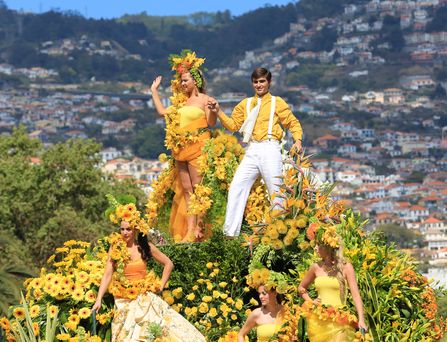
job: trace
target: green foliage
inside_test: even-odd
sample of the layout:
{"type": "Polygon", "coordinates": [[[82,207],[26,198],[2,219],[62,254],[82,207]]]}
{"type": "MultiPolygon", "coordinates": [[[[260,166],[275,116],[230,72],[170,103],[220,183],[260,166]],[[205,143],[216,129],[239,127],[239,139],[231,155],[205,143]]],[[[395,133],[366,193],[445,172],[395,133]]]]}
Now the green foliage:
{"type": "Polygon", "coordinates": [[[439,7],[435,10],[432,21],[431,21],[427,24],[426,31],[429,32],[438,32],[447,30],[447,6],[445,5],[440,7],[439,7]]]}
{"type": "Polygon", "coordinates": [[[335,67],[328,65],[309,63],[302,64],[297,70],[288,73],[285,78],[285,83],[288,85],[304,84],[312,88],[320,88],[328,85],[327,80],[325,80],[325,75],[331,71],[335,67]]]}
{"type": "Polygon", "coordinates": [[[36,266],[43,265],[54,249],[69,238],[93,240],[105,234],[109,227],[109,222],[102,215],[107,206],[106,194],[130,193],[141,200],[144,196],[143,192],[129,181],[119,182],[105,176],[98,167],[100,145],[91,140],[73,140],[55,145],[46,150],[38,140],[28,138],[24,127],[19,127],[13,131],[12,136],[0,136],[0,240],[8,242],[0,245],[0,268],[4,285],[0,291],[0,299],[3,311],[6,305],[18,300],[19,281],[14,277],[28,275],[34,271],[29,265],[36,266]],[[38,162],[32,163],[31,158],[39,158],[38,162]]]}
{"type": "Polygon", "coordinates": [[[382,28],[380,32],[380,41],[381,43],[385,42],[390,44],[392,52],[398,52],[402,50],[405,45],[405,41],[403,35],[403,33],[400,27],[400,19],[389,15],[384,17],[382,28]]]}
{"type": "Polygon", "coordinates": [[[20,288],[24,278],[31,277],[35,272],[34,266],[28,262],[27,248],[24,248],[20,240],[18,239],[10,232],[0,231],[0,254],[1,258],[0,265],[0,315],[4,315],[8,312],[8,307],[16,302],[20,297],[20,288]]]}
{"type": "MultiPolygon", "coordinates": [[[[159,248],[174,262],[175,268],[171,276],[169,283],[170,292],[165,292],[163,296],[166,300],[173,297],[175,301],[174,306],[211,341],[216,341],[228,331],[241,327],[245,321],[250,298],[245,291],[245,275],[247,275],[247,268],[250,258],[250,253],[248,248],[241,246],[243,239],[226,239],[220,229],[214,229],[212,238],[202,243],[167,245],[159,248]],[[198,308],[197,314],[190,314],[190,308],[198,308]],[[181,289],[181,295],[176,297],[176,290],[181,289]],[[187,294],[194,294],[194,299],[187,298],[187,294]],[[236,307],[235,302],[239,302],[240,307],[236,307]],[[213,307],[215,314],[210,314],[213,307]]],[[[158,269],[160,265],[153,265],[158,269]]]]}
{"type": "MultiPolygon", "coordinates": [[[[13,329],[12,332],[15,339],[17,341],[27,342],[54,341],[55,337],[55,333],[57,325],[57,313],[53,318],[46,312],[46,321],[44,327],[46,332],[40,334],[45,337],[45,339],[41,339],[38,334],[36,338],[32,319],[30,313],[30,309],[29,304],[21,293],[21,301],[23,308],[25,312],[25,321],[20,321],[16,319],[11,322],[17,326],[17,330],[13,329]]],[[[39,330],[42,328],[38,325],[39,330]]]]}
{"type": "Polygon", "coordinates": [[[441,99],[446,97],[446,92],[443,86],[439,83],[438,83],[433,91],[430,95],[431,98],[434,99],[441,99]]]}
{"type": "Polygon", "coordinates": [[[130,139],[130,144],[134,153],[138,156],[142,158],[151,159],[157,159],[161,153],[166,153],[166,149],[163,143],[165,136],[165,131],[163,126],[159,125],[149,125],[141,130],[135,135],[130,139]]]}
{"type": "Polygon", "coordinates": [[[324,17],[331,17],[335,15],[343,13],[343,6],[352,3],[362,2],[363,1],[341,0],[333,0],[329,1],[323,0],[301,0],[296,4],[298,14],[308,19],[313,20],[318,19],[324,17]]]}
{"type": "Polygon", "coordinates": [[[388,243],[394,243],[400,248],[412,248],[416,246],[421,247],[423,243],[423,238],[420,233],[402,226],[395,224],[384,224],[376,227],[377,232],[382,232],[388,243]]]}
{"type": "MultiPolygon", "coordinates": [[[[241,247],[241,239],[225,239],[220,229],[215,229],[211,238],[204,242],[198,243],[176,244],[161,246],[160,249],[173,261],[175,268],[170,279],[169,284],[170,288],[182,287],[185,293],[190,293],[198,274],[206,271],[206,264],[210,261],[219,263],[219,267],[227,282],[235,276],[237,277],[239,286],[244,286],[245,282],[244,275],[248,274],[246,268],[248,264],[250,254],[248,248],[241,247]],[[191,256],[194,256],[192,260],[191,256]]],[[[154,264],[153,267],[159,271],[161,266],[154,264]]]]}
{"type": "Polygon", "coordinates": [[[312,51],[326,51],[328,52],[332,50],[334,44],[338,38],[338,34],[335,28],[332,28],[328,26],[324,26],[321,30],[317,31],[317,33],[312,37],[311,46],[312,51]]]}

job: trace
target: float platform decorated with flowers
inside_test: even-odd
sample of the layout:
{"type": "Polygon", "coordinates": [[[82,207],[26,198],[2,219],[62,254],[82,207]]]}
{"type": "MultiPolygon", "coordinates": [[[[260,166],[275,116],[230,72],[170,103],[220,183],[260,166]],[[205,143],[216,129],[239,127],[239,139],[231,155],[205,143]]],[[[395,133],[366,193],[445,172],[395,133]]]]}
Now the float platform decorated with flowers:
{"type": "MultiPolygon", "coordinates": [[[[169,168],[154,182],[154,191],[148,199],[146,222],[149,236],[175,264],[169,288],[161,294],[164,300],[196,326],[211,341],[236,341],[238,331],[248,315],[258,304],[255,289],[260,283],[272,286],[283,295],[288,309],[286,323],[276,337],[278,341],[307,340],[305,317],[310,314],[316,314],[325,319],[355,323],[356,317],[351,297],[347,299],[346,306],[338,309],[306,303],[299,296],[297,288],[306,270],[317,258],[314,248],[317,235],[333,247],[343,244],[345,257],[353,264],[365,310],[366,321],[369,328],[367,335],[356,334],[357,341],[436,341],[441,339],[446,329],[446,319],[437,314],[437,299],[442,293],[417,271],[413,260],[406,254],[389,245],[377,234],[364,232],[363,227],[365,223],[360,216],[331,198],[332,185],[317,185],[310,171],[310,161],[302,156],[286,163],[282,192],[284,207],[280,210],[270,211],[262,182],[254,186],[246,209],[244,231],[239,239],[229,240],[222,235],[221,228],[226,200],[225,194],[243,151],[234,137],[220,133],[204,147],[203,172],[204,177],[194,200],[194,210],[200,211],[206,218],[209,238],[205,242],[176,244],[167,234],[163,212],[169,204],[169,168]]],[[[26,280],[23,302],[10,308],[10,316],[1,318],[0,324],[9,341],[40,341],[44,340],[91,341],[110,341],[110,324],[114,314],[113,298],[110,294],[104,298],[102,310],[93,318],[90,310],[95,300],[110,245],[120,246],[117,233],[93,243],[70,240],[56,250],[38,277],[26,280]]],[[[127,293],[129,299],[141,291],[153,291],[157,283],[157,266],[151,264],[147,279],[140,284],[133,284],[125,289],[109,289],[127,293]]],[[[155,324],[148,333],[148,340],[163,341],[162,330],[155,324]]],[[[125,254],[112,250],[112,257],[119,262],[125,254]]]]}

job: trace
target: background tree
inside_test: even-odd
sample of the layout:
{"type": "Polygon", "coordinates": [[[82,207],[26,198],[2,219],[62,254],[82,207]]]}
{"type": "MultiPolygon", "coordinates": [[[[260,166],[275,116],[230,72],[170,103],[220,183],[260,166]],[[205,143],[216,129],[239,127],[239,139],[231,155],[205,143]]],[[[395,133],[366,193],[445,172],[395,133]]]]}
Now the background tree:
{"type": "MultiPolygon", "coordinates": [[[[56,246],[68,239],[94,240],[109,232],[113,228],[103,214],[108,205],[105,194],[131,193],[143,203],[145,195],[132,181],[120,182],[102,173],[98,166],[100,162],[99,152],[102,146],[92,140],[72,140],[54,145],[47,150],[36,140],[29,139],[24,129],[20,128],[15,130],[11,136],[0,136],[0,233],[9,234],[10,241],[20,241],[24,248],[23,260],[34,260],[32,264],[43,265],[56,246]]],[[[0,257],[12,252],[0,249],[0,257]]]]}
{"type": "Polygon", "coordinates": [[[386,238],[388,243],[395,243],[397,247],[402,248],[411,248],[416,246],[421,247],[423,243],[423,239],[420,233],[393,223],[387,224],[380,225],[376,227],[376,231],[382,232],[386,238]]]}

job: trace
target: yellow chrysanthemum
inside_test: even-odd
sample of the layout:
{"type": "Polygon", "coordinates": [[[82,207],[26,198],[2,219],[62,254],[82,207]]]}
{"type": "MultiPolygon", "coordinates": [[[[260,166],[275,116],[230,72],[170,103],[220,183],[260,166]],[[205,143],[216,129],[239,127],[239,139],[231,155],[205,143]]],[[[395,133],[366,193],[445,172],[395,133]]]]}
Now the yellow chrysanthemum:
{"type": "Polygon", "coordinates": [[[25,313],[25,309],[22,307],[17,307],[13,310],[13,314],[16,319],[20,321],[24,319],[26,314],[25,313]]]}
{"type": "Polygon", "coordinates": [[[52,305],[48,307],[47,312],[50,318],[52,318],[56,317],[57,313],[58,313],[59,309],[56,305],[52,305]]]}
{"type": "Polygon", "coordinates": [[[90,308],[84,307],[79,310],[78,314],[81,319],[84,319],[90,317],[91,313],[91,309],[90,308]]]}
{"type": "Polygon", "coordinates": [[[61,341],[65,341],[68,340],[71,336],[70,334],[64,333],[59,333],[61,334],[57,334],[56,337],[57,339],[61,341]]]}

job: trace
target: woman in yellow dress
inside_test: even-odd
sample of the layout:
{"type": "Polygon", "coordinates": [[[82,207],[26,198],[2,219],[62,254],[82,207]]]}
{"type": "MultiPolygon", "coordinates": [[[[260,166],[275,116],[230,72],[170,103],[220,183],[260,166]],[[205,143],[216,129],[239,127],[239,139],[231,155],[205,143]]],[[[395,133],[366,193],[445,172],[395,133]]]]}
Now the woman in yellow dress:
{"type": "Polygon", "coordinates": [[[278,293],[273,289],[268,290],[265,285],[260,285],[258,289],[259,298],[261,303],[261,307],[254,310],[249,316],[238,334],[238,342],[244,342],[246,337],[250,330],[256,327],[257,337],[257,342],[267,342],[277,333],[278,333],[283,323],[284,308],[278,301],[278,293]]]}
{"type": "Polygon", "coordinates": [[[305,309],[308,323],[307,328],[308,337],[311,342],[346,342],[355,340],[355,329],[353,325],[358,325],[359,329],[366,331],[367,327],[365,323],[363,305],[358,288],[354,270],[352,264],[347,262],[343,259],[342,251],[338,243],[330,246],[320,239],[317,243],[316,250],[322,260],[316,263],[311,266],[305,275],[298,288],[299,293],[306,302],[303,306],[305,309]],[[355,316],[353,317],[347,312],[338,312],[337,310],[344,306],[346,300],[347,288],[349,288],[357,311],[358,319],[358,324],[355,324],[355,316]],[[313,281],[319,297],[312,299],[308,294],[307,289],[313,281]]]}
{"type": "Polygon", "coordinates": [[[148,226],[133,203],[116,205],[116,210],[109,216],[112,221],[120,224],[120,234],[114,233],[108,239],[110,246],[109,253],[95,303],[91,310],[98,312],[102,306],[102,299],[107,290],[114,296],[115,304],[114,317],[112,323],[112,342],[125,342],[154,340],[157,336],[163,341],[177,342],[190,341],[204,342],[205,338],[199,331],[182,316],[174,310],[162,299],[158,296],[164,288],[169,278],[173,268],[173,262],[153,244],[148,241],[146,233],[148,226]],[[147,271],[147,262],[151,257],[164,266],[161,281],[152,270],[147,271]],[[154,335],[154,331],[158,331],[158,336],[154,335]]]}
{"type": "Polygon", "coordinates": [[[158,93],[158,89],[162,80],[162,76],[157,76],[151,86],[152,98],[157,112],[166,118],[167,127],[166,146],[171,149],[176,165],[176,175],[175,194],[171,211],[170,222],[171,233],[176,241],[191,241],[203,239],[203,225],[200,217],[188,214],[190,198],[196,184],[200,183],[201,177],[198,171],[198,158],[202,155],[201,151],[207,139],[211,138],[208,128],[216,125],[217,116],[208,109],[208,102],[216,101],[205,93],[205,81],[199,68],[205,59],[197,58],[193,52],[186,50],[180,55],[171,56],[171,63],[176,75],[171,85],[174,95],[171,99],[173,105],[167,108],[164,107],[158,93]]]}

